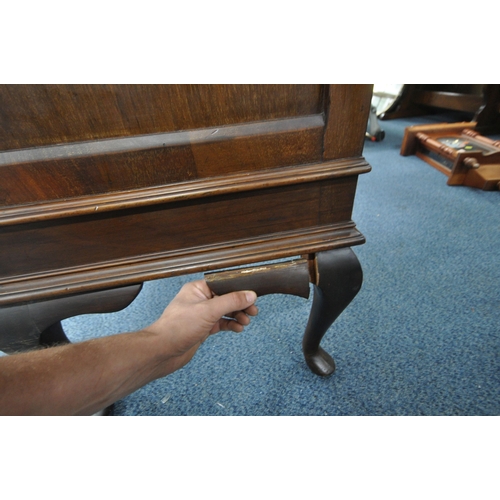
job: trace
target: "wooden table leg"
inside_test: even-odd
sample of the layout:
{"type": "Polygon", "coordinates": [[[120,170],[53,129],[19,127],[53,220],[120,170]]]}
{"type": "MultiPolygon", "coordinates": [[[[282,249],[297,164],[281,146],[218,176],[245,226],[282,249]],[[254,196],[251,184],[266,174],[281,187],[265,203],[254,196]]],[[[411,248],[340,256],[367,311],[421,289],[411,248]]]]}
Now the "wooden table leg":
{"type": "Polygon", "coordinates": [[[29,350],[42,345],[48,346],[69,341],[63,331],[60,321],[67,318],[84,314],[116,312],[125,308],[134,300],[142,288],[142,283],[118,288],[56,298],[49,300],[32,303],[9,306],[0,308],[0,350],[8,354],[29,350]]]}
{"type": "Polygon", "coordinates": [[[39,345],[46,347],[50,347],[56,345],[60,345],[70,343],[70,341],[67,337],[60,321],[59,321],[51,325],[41,332],[39,340],[39,345]]]}
{"type": "Polygon", "coordinates": [[[306,362],[310,369],[316,374],[322,376],[327,376],[335,372],[335,364],[333,358],[320,347],[320,342],[328,329],[361,289],[362,279],[362,269],[356,256],[350,248],[340,248],[316,254],[316,267],[313,302],[309,319],[303,339],[303,350],[306,362]]]}
{"type": "Polygon", "coordinates": [[[249,289],[254,290],[259,296],[272,293],[284,293],[309,298],[309,281],[314,284],[314,297],[310,315],[303,339],[303,351],[307,365],[316,375],[327,376],[335,372],[335,364],[331,356],[320,347],[320,342],[328,329],[360,290],[362,281],[362,272],[360,264],[354,252],[349,248],[341,248],[310,255],[306,258],[287,262],[206,274],[205,278],[212,291],[218,295],[238,290],[249,289]]]}

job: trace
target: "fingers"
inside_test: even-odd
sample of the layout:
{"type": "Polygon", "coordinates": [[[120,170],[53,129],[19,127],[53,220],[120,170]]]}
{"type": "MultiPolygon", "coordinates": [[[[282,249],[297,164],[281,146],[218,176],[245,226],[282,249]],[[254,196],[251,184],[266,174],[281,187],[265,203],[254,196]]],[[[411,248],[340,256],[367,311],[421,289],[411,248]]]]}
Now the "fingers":
{"type": "Polygon", "coordinates": [[[214,315],[214,321],[224,316],[232,315],[237,315],[241,312],[250,309],[251,315],[255,315],[257,311],[254,303],[257,297],[256,293],[252,291],[240,291],[236,292],[232,292],[221,296],[217,296],[210,300],[210,304],[212,312],[214,315]]]}
{"type": "Polygon", "coordinates": [[[258,309],[256,305],[252,305],[243,311],[250,316],[257,316],[258,312],[258,309]]]}
{"type": "Polygon", "coordinates": [[[218,329],[220,331],[231,331],[237,333],[241,333],[244,329],[244,325],[243,325],[235,320],[230,318],[221,318],[219,322],[218,329]]]}
{"type": "Polygon", "coordinates": [[[230,315],[229,317],[232,318],[240,324],[244,326],[246,326],[250,323],[250,319],[246,313],[242,311],[238,311],[230,315]]]}
{"type": "Polygon", "coordinates": [[[203,304],[203,312],[201,314],[212,326],[209,332],[210,335],[222,330],[240,332],[251,322],[249,316],[257,316],[258,310],[254,303],[258,297],[254,291],[240,291],[228,293],[220,296],[213,296],[212,292],[204,280],[199,280],[184,285],[177,297],[187,304],[203,304]]]}
{"type": "MultiPolygon", "coordinates": [[[[244,328],[250,324],[250,316],[256,316],[258,312],[257,306],[253,304],[242,311],[235,311],[223,315],[218,321],[211,333],[215,333],[222,330],[240,333],[244,330],[244,328]]],[[[252,300],[254,295],[249,295],[252,300]]],[[[216,296],[212,301],[216,298],[216,296]]]]}
{"type": "Polygon", "coordinates": [[[237,320],[242,324],[248,325],[249,321],[249,316],[257,316],[258,314],[258,308],[254,305],[253,305],[243,311],[235,311],[224,316],[237,320]]]}
{"type": "MultiPolygon", "coordinates": [[[[251,316],[255,316],[258,314],[258,310],[254,303],[257,297],[254,291],[243,291],[239,292],[234,292],[223,295],[224,299],[222,302],[217,301],[224,310],[228,307],[231,307],[230,302],[233,301],[235,305],[238,305],[238,295],[241,299],[241,293],[250,294],[250,299],[246,301],[247,305],[249,303],[248,307],[244,307],[241,309],[234,309],[234,311],[242,311],[251,316]],[[229,300],[229,305],[226,308],[226,306],[229,300]],[[232,294],[238,294],[235,296],[232,294]]],[[[209,300],[216,297],[211,290],[205,280],[197,280],[184,285],[182,291],[186,290],[186,293],[194,293],[198,299],[209,300]]],[[[232,313],[224,313],[221,315],[232,316],[232,313]]]]}

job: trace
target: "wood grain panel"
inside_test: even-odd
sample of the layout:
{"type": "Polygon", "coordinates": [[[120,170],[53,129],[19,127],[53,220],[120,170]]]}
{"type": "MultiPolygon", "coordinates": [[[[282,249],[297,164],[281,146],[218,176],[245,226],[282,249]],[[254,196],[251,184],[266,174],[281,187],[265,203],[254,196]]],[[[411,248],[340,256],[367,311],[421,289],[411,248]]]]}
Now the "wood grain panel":
{"type": "Polygon", "coordinates": [[[322,152],[322,137],[325,123],[321,114],[304,117],[190,131],[150,135],[4,152],[0,154],[0,172],[3,180],[0,186],[0,204],[11,205],[94,195],[168,184],[200,178],[218,176],[243,171],[254,171],[320,161],[322,152]]]}
{"type": "Polygon", "coordinates": [[[190,145],[167,148],[158,148],[141,151],[123,152],[100,156],[66,157],[23,164],[13,164],[0,167],[2,182],[0,186],[0,204],[6,206],[70,198],[137,188],[153,185],[173,183],[196,178],[196,169],[190,145]]]}
{"type": "MultiPolygon", "coordinates": [[[[253,127],[263,129],[257,136],[249,137],[241,133],[233,134],[231,140],[200,141],[192,144],[192,150],[196,165],[198,178],[210,177],[217,175],[224,175],[240,171],[247,172],[273,168],[317,162],[321,161],[324,126],[324,121],[322,115],[311,115],[313,116],[269,122],[254,123],[253,127]]],[[[225,131],[218,128],[218,134],[225,131]]],[[[240,129],[248,126],[232,127],[240,129]]]]}
{"type": "Polygon", "coordinates": [[[174,131],[178,131],[264,120],[269,120],[321,113],[323,109],[323,90],[321,85],[0,85],[0,150],[19,149],[53,144],[174,131]]]}

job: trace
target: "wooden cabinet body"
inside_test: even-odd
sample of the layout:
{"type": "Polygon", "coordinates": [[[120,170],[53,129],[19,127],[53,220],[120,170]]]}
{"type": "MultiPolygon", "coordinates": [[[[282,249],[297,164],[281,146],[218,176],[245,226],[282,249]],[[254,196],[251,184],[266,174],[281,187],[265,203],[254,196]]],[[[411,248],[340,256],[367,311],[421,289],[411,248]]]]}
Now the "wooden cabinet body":
{"type": "Polygon", "coordinates": [[[2,85],[0,91],[0,309],[7,318],[10,308],[121,287],[159,278],[347,247],[365,242],[351,218],[358,175],[371,168],[361,156],[371,96],[369,85],[2,85]]]}

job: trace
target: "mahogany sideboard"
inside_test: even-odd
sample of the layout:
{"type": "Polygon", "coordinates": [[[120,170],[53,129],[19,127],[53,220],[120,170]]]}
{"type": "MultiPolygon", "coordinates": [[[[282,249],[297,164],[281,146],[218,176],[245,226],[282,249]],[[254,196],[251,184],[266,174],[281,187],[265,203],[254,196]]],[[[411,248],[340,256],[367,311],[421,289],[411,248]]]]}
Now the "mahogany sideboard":
{"type": "Polygon", "coordinates": [[[318,375],[328,375],[336,369],[333,360],[319,345],[324,334],[361,288],[362,268],[350,247],[365,242],[351,218],[358,175],[371,170],[362,153],[372,92],[371,85],[0,85],[0,350],[8,353],[66,341],[59,321],[73,315],[120,310],[132,302],[144,281],[191,273],[212,271],[286,258],[293,260],[237,271],[206,276],[216,294],[249,285],[259,293],[293,293],[307,297],[312,281],[314,296],[311,314],[302,343],[307,365],[318,375]]]}

